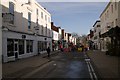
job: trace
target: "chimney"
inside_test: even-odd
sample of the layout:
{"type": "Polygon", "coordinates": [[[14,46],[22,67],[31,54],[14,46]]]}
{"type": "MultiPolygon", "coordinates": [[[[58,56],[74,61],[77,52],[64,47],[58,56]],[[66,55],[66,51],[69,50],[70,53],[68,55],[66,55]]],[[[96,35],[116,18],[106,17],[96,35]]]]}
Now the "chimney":
{"type": "Polygon", "coordinates": [[[51,26],[55,25],[54,24],[54,22],[51,22],[51,26]]]}

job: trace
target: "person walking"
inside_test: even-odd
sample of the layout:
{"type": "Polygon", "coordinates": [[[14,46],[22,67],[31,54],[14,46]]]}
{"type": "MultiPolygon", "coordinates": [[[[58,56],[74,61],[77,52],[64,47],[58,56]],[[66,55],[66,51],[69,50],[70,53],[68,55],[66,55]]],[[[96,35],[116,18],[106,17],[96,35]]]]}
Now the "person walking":
{"type": "Polygon", "coordinates": [[[47,50],[48,57],[50,57],[50,47],[48,47],[47,50]]]}

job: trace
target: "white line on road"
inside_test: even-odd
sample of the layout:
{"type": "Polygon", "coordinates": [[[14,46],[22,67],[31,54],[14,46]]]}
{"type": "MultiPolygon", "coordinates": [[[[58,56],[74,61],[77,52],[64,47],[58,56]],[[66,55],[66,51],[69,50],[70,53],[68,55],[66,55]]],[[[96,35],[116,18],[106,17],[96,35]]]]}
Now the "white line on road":
{"type": "Polygon", "coordinates": [[[98,80],[97,76],[96,75],[92,66],[90,62],[90,59],[85,59],[85,61],[86,61],[89,73],[92,80],[98,80]]]}
{"type": "Polygon", "coordinates": [[[91,69],[96,80],[97,80],[97,77],[93,68],[90,62],[89,62],[91,69]]]}
{"type": "Polygon", "coordinates": [[[93,77],[91,72],[90,67],[88,63],[89,62],[86,62],[87,64],[88,69],[90,76],[91,79],[93,80],[93,77]]]}

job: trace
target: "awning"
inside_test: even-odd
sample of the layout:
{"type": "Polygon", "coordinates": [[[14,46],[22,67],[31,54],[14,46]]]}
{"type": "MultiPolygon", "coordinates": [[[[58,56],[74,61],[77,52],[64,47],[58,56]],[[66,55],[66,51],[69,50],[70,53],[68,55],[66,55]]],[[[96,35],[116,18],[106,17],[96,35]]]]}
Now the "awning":
{"type": "Polygon", "coordinates": [[[108,31],[100,36],[103,38],[106,37],[111,37],[116,36],[116,37],[120,36],[120,27],[116,26],[117,27],[112,28],[108,31]]]}

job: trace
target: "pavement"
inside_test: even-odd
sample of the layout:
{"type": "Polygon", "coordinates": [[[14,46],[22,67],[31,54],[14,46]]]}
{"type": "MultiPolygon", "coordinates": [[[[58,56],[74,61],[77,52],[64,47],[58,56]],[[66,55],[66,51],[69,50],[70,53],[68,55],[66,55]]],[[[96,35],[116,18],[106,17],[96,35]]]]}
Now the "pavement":
{"type": "Polygon", "coordinates": [[[120,80],[120,76],[119,78],[120,74],[120,57],[106,55],[104,54],[106,53],[99,50],[90,50],[88,51],[87,52],[88,57],[91,59],[92,64],[93,64],[95,69],[97,72],[99,76],[98,77],[103,79],[107,78],[114,79],[119,79],[120,80]]]}
{"type": "MultiPolygon", "coordinates": [[[[13,62],[3,63],[2,66],[2,77],[6,77],[9,78],[14,77],[18,77],[30,72],[38,67],[39,67],[49,62],[50,61],[49,58],[45,58],[43,57],[47,57],[47,53],[45,53],[45,54],[33,56],[31,57],[18,60],[17,60],[13,62]]],[[[55,52],[51,52],[51,56],[52,55],[59,52],[60,51],[53,51],[55,52]]]]}

